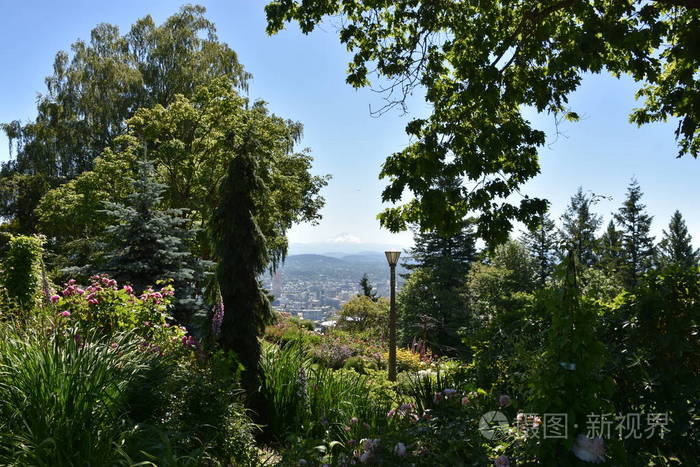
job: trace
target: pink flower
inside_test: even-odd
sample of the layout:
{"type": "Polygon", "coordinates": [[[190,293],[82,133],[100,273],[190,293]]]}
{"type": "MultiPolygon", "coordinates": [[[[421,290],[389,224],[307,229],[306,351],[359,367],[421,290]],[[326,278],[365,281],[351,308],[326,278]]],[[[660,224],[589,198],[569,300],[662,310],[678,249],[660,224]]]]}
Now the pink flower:
{"type": "Polygon", "coordinates": [[[78,287],[75,290],[75,291],[78,295],[82,295],[86,292],[84,290],[78,287]]]}
{"type": "Polygon", "coordinates": [[[494,465],[497,467],[508,467],[510,466],[509,459],[504,455],[500,456],[494,460],[494,465]]]}
{"type": "Polygon", "coordinates": [[[470,402],[468,397],[467,396],[463,396],[461,400],[461,404],[464,406],[468,405],[469,403],[470,402]]]}
{"type": "Polygon", "coordinates": [[[56,303],[59,301],[60,297],[60,296],[55,294],[50,297],[50,299],[51,303],[55,304],[56,303]]]}
{"type": "Polygon", "coordinates": [[[66,317],[70,317],[71,315],[72,314],[68,311],[64,311],[60,313],[60,316],[66,317]]]}
{"type": "Polygon", "coordinates": [[[96,305],[100,302],[97,299],[93,298],[88,300],[87,299],[89,305],[96,305]]]}
{"type": "Polygon", "coordinates": [[[76,284],[76,280],[74,279],[70,279],[67,284],[70,285],[74,285],[76,284]]]}
{"type": "Polygon", "coordinates": [[[151,326],[151,322],[149,321],[145,321],[144,324],[144,326],[149,327],[151,326]]]}
{"type": "Polygon", "coordinates": [[[125,285],[123,288],[124,291],[130,295],[133,294],[133,288],[129,285],[125,285]]]}
{"type": "Polygon", "coordinates": [[[507,395],[501,395],[499,398],[499,405],[503,407],[508,406],[510,405],[511,401],[509,396],[507,395]]]}

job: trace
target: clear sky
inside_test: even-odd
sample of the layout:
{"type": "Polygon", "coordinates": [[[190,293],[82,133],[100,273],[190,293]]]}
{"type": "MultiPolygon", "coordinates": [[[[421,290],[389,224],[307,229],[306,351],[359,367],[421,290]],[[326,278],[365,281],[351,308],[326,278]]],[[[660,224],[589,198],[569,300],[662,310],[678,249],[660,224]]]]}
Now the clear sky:
{"type": "MultiPolygon", "coordinates": [[[[344,82],[348,56],[331,23],[306,37],[293,26],[273,37],[265,35],[264,0],[202,1],[209,19],[215,23],[220,39],[238,52],[241,63],[253,74],[249,96],[266,100],[277,115],[302,122],[305,127],[303,145],[313,150],[315,173],[334,176],[323,193],[327,201],[319,226],[299,225],[290,232],[291,242],[353,242],[409,245],[411,234],[392,234],[380,228],[375,216],[383,208],[379,197],[384,184],[377,176],[385,156],[406,146],[407,138],[403,130],[410,118],[426,114],[426,107],[418,95],[409,101],[409,115],[394,112],[375,119],[368,110],[382,105],[381,96],[367,89],[354,90],[344,82]]],[[[638,86],[629,79],[617,79],[607,76],[589,76],[571,99],[572,108],[583,117],[582,122],[561,124],[562,135],[555,139],[552,116],[527,113],[533,123],[550,134],[548,145],[541,150],[542,173],[525,187],[523,192],[551,200],[553,216],[558,217],[579,185],[594,193],[611,197],[595,206],[606,222],[620,205],[631,177],[636,176],[645,194],[644,201],[654,218],[653,231],[659,237],[676,208],[683,213],[696,245],[700,247],[700,162],[689,157],[677,159],[673,122],[645,126],[640,129],[628,122],[629,111],[635,106],[634,93],[638,86]]],[[[43,78],[51,73],[54,54],[59,50],[68,50],[75,39],[89,39],[90,29],[102,21],[118,25],[124,33],[137,18],[151,14],[158,23],[179,9],[181,1],[139,0],[100,2],[89,0],[0,2],[0,64],[0,122],[34,118],[36,94],[45,91],[43,78]]],[[[0,159],[8,159],[7,141],[3,134],[0,138],[0,159]]]]}

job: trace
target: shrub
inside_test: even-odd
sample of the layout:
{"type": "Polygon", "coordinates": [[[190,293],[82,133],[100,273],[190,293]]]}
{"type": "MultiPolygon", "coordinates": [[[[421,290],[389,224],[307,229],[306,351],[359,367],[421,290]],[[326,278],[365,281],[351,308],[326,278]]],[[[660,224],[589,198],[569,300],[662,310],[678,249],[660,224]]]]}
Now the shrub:
{"type": "Polygon", "coordinates": [[[127,448],[129,453],[135,453],[132,460],[141,459],[153,461],[160,465],[256,465],[257,458],[253,433],[257,428],[252,422],[243,404],[238,382],[238,373],[230,370],[239,366],[237,358],[232,354],[219,351],[206,359],[190,358],[182,360],[162,378],[155,378],[147,390],[134,395],[138,407],[130,405],[130,416],[138,415],[140,431],[130,438],[127,448]],[[143,401],[144,392],[156,396],[143,401]]]}
{"type": "MultiPolygon", "coordinates": [[[[397,372],[413,372],[418,371],[427,367],[427,363],[423,362],[419,353],[412,352],[411,350],[402,348],[397,348],[396,354],[397,362],[397,372]]],[[[388,362],[388,352],[384,352],[383,357],[384,362],[388,362]]]]}
{"type": "Polygon", "coordinates": [[[364,295],[359,295],[354,297],[342,306],[338,315],[337,328],[357,334],[362,334],[368,337],[377,338],[385,338],[388,328],[389,301],[385,298],[380,298],[376,300],[364,295]]]}
{"type": "Polygon", "coordinates": [[[41,294],[42,280],[42,274],[41,270],[43,249],[43,238],[35,236],[11,236],[9,242],[9,249],[3,263],[4,270],[2,274],[2,281],[9,297],[17,301],[20,306],[27,307],[33,306],[41,294]]]}
{"type": "Polygon", "coordinates": [[[129,390],[143,379],[147,369],[157,364],[158,356],[152,352],[143,352],[139,340],[130,335],[119,335],[106,338],[85,335],[80,338],[56,331],[46,337],[34,329],[20,334],[5,326],[0,333],[0,464],[39,465],[113,465],[120,457],[115,449],[129,436],[131,428],[124,418],[129,390]]]}
{"type": "Polygon", "coordinates": [[[197,346],[196,342],[190,338],[185,337],[185,328],[172,325],[169,310],[174,292],[171,286],[166,286],[157,291],[149,289],[139,296],[134,295],[132,288],[128,284],[119,289],[117,282],[105,275],[91,277],[91,284],[83,289],[72,279],[65,283],[61,295],[53,295],[51,299],[59,325],[73,328],[80,333],[98,332],[104,335],[110,335],[121,332],[131,332],[145,339],[148,344],[155,347],[160,351],[180,348],[184,346],[197,346]]]}
{"type": "Polygon", "coordinates": [[[327,368],[312,365],[312,360],[304,349],[298,345],[289,345],[281,348],[268,344],[264,350],[261,364],[264,377],[264,387],[271,407],[272,419],[270,423],[271,432],[280,439],[294,434],[309,439],[318,439],[328,430],[332,431],[336,437],[344,437],[342,428],[353,416],[370,422],[374,422],[386,411],[384,407],[368,400],[369,386],[366,378],[353,371],[334,371],[327,368]]]}

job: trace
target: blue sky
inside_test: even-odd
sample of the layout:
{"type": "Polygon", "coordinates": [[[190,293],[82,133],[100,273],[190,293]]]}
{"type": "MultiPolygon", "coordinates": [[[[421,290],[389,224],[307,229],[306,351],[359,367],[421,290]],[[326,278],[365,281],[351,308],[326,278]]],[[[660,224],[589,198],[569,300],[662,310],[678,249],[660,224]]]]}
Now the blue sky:
{"type": "MultiPolygon", "coordinates": [[[[302,122],[305,127],[303,145],[313,150],[315,172],[334,176],[324,193],[327,203],[319,226],[300,225],[290,231],[291,242],[329,243],[333,239],[338,247],[353,242],[407,245],[412,241],[409,233],[393,234],[380,229],[375,217],[382,208],[379,195],[385,183],[376,177],[386,155],[402,149],[408,142],[403,130],[410,118],[426,114],[426,106],[418,95],[409,100],[409,115],[392,112],[375,119],[368,110],[382,105],[381,96],[367,89],[354,90],[344,82],[348,56],[331,23],[305,37],[293,26],[272,38],[265,35],[264,0],[199,1],[208,9],[207,16],[216,24],[219,38],[238,52],[240,61],[254,77],[250,87],[250,97],[265,99],[276,114],[302,122]]],[[[635,175],[644,190],[648,210],[654,217],[653,232],[659,237],[675,208],[683,212],[696,245],[700,247],[700,179],[700,162],[688,157],[677,159],[672,123],[648,125],[639,129],[628,123],[628,113],[635,106],[634,93],[638,86],[629,79],[617,79],[607,76],[589,76],[570,100],[571,107],[583,117],[582,122],[561,124],[562,135],[555,139],[553,117],[527,111],[528,119],[551,136],[541,152],[542,173],[524,187],[523,192],[551,200],[553,214],[558,218],[578,186],[612,199],[599,202],[596,209],[607,221],[622,201],[630,178],[635,175]]],[[[55,52],[68,49],[74,40],[89,38],[91,28],[101,22],[117,24],[124,33],[136,19],[150,13],[158,23],[179,9],[180,1],[33,1],[15,2],[0,0],[0,59],[4,69],[0,75],[0,122],[34,118],[36,94],[45,90],[43,78],[50,73],[55,52]]],[[[0,136],[0,159],[8,159],[7,140],[0,136]]]]}

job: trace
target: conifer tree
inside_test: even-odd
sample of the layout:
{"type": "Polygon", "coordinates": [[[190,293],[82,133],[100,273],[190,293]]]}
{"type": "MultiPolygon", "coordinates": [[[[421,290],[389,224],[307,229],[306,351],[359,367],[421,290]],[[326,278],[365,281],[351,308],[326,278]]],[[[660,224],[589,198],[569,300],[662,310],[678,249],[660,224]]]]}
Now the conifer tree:
{"type": "Polygon", "coordinates": [[[245,368],[241,381],[247,393],[249,405],[261,419],[265,419],[264,397],[260,391],[260,376],[259,372],[260,346],[258,337],[272,317],[272,310],[268,299],[257,278],[268,266],[269,256],[266,240],[255,220],[258,199],[264,199],[266,187],[258,175],[257,160],[259,148],[251,137],[247,136],[236,155],[229,163],[227,173],[220,185],[220,203],[215,209],[210,221],[210,231],[213,244],[218,259],[217,276],[225,311],[220,330],[220,343],[223,349],[234,351],[245,368]]]}
{"type": "Polygon", "coordinates": [[[137,179],[132,180],[133,191],[126,204],[104,202],[105,212],[113,216],[114,222],[105,229],[106,243],[105,266],[101,270],[108,272],[121,282],[128,282],[139,292],[161,280],[173,280],[176,296],[176,316],[182,321],[187,321],[194,306],[195,285],[202,277],[206,269],[211,267],[212,263],[198,259],[189,252],[186,241],[194,237],[196,232],[186,227],[183,209],[158,210],[165,186],[153,180],[154,171],[152,162],[145,159],[138,162],[137,179]]]}
{"type": "Polygon", "coordinates": [[[415,337],[429,338],[429,343],[437,352],[452,353],[462,345],[457,331],[467,324],[468,312],[462,291],[471,264],[476,257],[475,236],[471,223],[465,219],[455,235],[442,235],[433,231],[425,232],[416,232],[414,236],[414,247],[409,251],[412,262],[402,264],[414,277],[405,283],[400,298],[401,315],[398,320],[403,342],[408,343],[415,337]]]}
{"type": "Polygon", "coordinates": [[[693,268],[697,267],[700,259],[700,250],[694,248],[692,244],[692,237],[689,233],[685,222],[680,212],[676,210],[673,215],[669,224],[668,229],[663,231],[663,238],[658,246],[660,263],[664,265],[676,265],[682,268],[693,268]]]}
{"type": "Polygon", "coordinates": [[[598,265],[608,276],[618,276],[622,270],[623,258],[622,232],[616,228],[613,220],[610,220],[606,230],[598,241],[598,265]]]}
{"type": "Polygon", "coordinates": [[[577,192],[571,199],[570,203],[562,217],[562,228],[560,232],[561,239],[567,247],[573,249],[577,261],[580,266],[585,268],[591,266],[596,263],[597,259],[595,252],[596,246],[596,233],[602,222],[600,217],[591,211],[591,207],[593,203],[593,197],[584,193],[582,187],[579,187],[577,192]]]}
{"type": "Polygon", "coordinates": [[[362,277],[359,283],[363,295],[367,297],[376,302],[378,300],[376,291],[370,282],[367,274],[365,273],[362,277]]]}
{"type": "Polygon", "coordinates": [[[632,179],[627,191],[627,198],[615,216],[615,220],[622,230],[622,246],[623,256],[622,273],[624,285],[628,288],[634,288],[638,283],[640,278],[651,268],[654,255],[654,239],[650,234],[650,228],[653,217],[645,213],[646,206],[640,202],[643,194],[636,179],[632,179]]]}
{"type": "Polygon", "coordinates": [[[536,228],[527,230],[521,237],[521,241],[534,261],[537,263],[537,282],[540,287],[543,287],[551,276],[556,263],[557,251],[557,241],[554,221],[550,217],[546,212],[540,219],[540,221],[536,228]]]}

